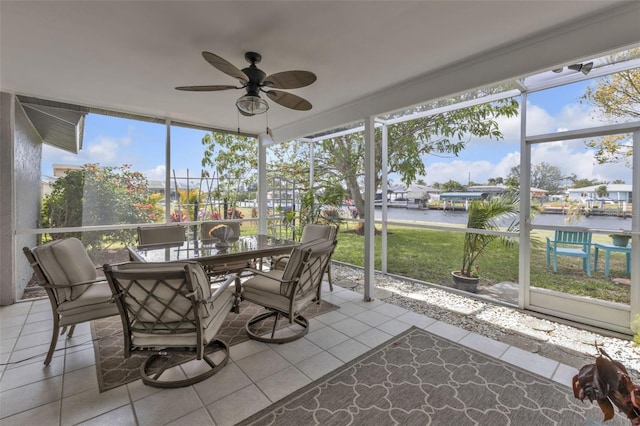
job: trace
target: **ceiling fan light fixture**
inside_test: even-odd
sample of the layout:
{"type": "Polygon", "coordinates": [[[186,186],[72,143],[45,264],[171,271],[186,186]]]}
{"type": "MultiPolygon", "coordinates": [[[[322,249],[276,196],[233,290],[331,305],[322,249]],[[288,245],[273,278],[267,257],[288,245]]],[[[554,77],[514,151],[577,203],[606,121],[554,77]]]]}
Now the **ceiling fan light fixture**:
{"type": "Polygon", "coordinates": [[[248,94],[241,97],[236,101],[236,105],[239,110],[244,113],[248,115],[253,115],[265,113],[269,108],[269,106],[267,102],[258,96],[250,95],[248,94]]]}

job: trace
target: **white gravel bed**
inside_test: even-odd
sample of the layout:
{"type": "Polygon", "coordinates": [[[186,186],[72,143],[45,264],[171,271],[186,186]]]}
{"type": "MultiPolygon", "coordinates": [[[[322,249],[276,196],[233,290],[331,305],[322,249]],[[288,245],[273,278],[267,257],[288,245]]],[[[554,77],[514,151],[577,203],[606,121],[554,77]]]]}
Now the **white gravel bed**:
{"type": "MultiPolygon", "coordinates": [[[[634,345],[633,341],[627,339],[612,337],[528,314],[520,310],[462,295],[434,287],[401,280],[381,274],[376,274],[376,289],[383,289],[378,297],[387,302],[487,337],[504,342],[578,368],[587,363],[592,363],[596,353],[595,342],[613,358],[625,365],[635,383],[640,385],[640,347],[634,345]]],[[[351,283],[356,283],[355,291],[363,292],[364,279],[363,270],[334,263],[332,267],[333,278],[335,283],[347,286],[351,283]]]]}

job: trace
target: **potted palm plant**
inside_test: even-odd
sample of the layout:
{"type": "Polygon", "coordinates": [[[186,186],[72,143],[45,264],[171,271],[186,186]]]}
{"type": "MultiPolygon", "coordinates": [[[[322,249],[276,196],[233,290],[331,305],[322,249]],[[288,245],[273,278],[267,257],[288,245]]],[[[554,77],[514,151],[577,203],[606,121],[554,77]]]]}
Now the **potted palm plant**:
{"type": "MultiPolygon", "coordinates": [[[[504,228],[507,232],[518,232],[519,226],[519,197],[515,194],[508,193],[486,199],[472,201],[469,207],[467,228],[496,231],[504,228]]],[[[454,287],[475,293],[480,280],[479,266],[476,262],[487,247],[498,237],[506,246],[515,242],[512,238],[473,232],[467,232],[464,239],[462,262],[460,270],[452,272],[454,287]]]]}

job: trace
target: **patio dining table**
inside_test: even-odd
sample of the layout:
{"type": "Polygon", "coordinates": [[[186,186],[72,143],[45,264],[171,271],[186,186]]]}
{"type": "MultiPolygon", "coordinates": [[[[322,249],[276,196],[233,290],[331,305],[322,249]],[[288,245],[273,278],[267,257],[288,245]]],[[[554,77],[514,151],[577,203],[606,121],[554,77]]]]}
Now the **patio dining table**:
{"type": "Polygon", "coordinates": [[[190,260],[200,262],[209,275],[224,273],[234,273],[244,268],[251,260],[281,255],[290,253],[293,248],[299,244],[294,241],[274,238],[266,235],[254,235],[250,236],[241,236],[229,241],[229,247],[225,249],[216,248],[214,241],[205,241],[197,239],[192,239],[179,243],[138,246],[128,246],[129,255],[131,260],[146,262],[166,262],[190,260]]]}

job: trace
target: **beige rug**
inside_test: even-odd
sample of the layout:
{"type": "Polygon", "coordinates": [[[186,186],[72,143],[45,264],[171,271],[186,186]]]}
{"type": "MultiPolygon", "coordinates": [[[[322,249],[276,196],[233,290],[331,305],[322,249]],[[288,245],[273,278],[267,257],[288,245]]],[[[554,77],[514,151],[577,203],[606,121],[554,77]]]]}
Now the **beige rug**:
{"type": "MultiPolygon", "coordinates": [[[[573,397],[572,390],[568,387],[416,328],[412,328],[238,424],[240,425],[276,425],[287,426],[310,425],[492,425],[580,425],[599,424],[604,418],[596,404],[583,403],[573,397]]],[[[619,414],[605,425],[629,425],[628,421],[619,414]]]]}
{"type": "MultiPolygon", "coordinates": [[[[123,343],[122,324],[119,316],[91,321],[91,329],[96,357],[96,369],[100,392],[108,390],[136,380],[140,378],[139,367],[148,356],[136,354],[125,360],[123,353],[123,343]]],[[[247,321],[259,312],[263,312],[264,308],[243,300],[240,306],[240,314],[229,313],[218,334],[218,338],[224,341],[231,346],[249,339],[244,328],[247,321]]],[[[302,313],[307,319],[339,308],[337,306],[323,300],[320,305],[315,304],[311,305],[302,313]]],[[[191,360],[193,356],[180,356],[177,364],[191,360]]],[[[285,319],[280,327],[285,327],[288,323],[285,319]]],[[[265,333],[271,330],[265,327],[265,333]]]]}

